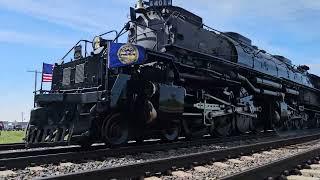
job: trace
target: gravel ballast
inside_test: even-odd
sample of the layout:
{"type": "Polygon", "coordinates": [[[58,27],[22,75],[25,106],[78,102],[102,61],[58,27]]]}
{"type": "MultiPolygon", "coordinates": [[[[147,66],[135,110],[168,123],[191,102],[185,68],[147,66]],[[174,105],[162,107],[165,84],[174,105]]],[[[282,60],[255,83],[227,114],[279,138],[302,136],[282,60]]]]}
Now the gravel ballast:
{"type": "MultiPolygon", "coordinates": [[[[198,147],[182,148],[176,150],[160,151],[149,153],[142,153],[135,155],[129,155],[121,157],[103,157],[99,160],[91,160],[80,163],[70,162],[65,162],[55,165],[53,164],[43,165],[36,167],[30,167],[20,170],[0,171],[0,179],[29,179],[43,177],[48,177],[58,175],[104,168],[115,167],[119,166],[145,162],[158,159],[167,158],[201,152],[216,150],[220,150],[241,145],[246,145],[251,144],[248,142],[240,141],[231,143],[224,144],[206,145],[198,147]]],[[[304,150],[316,147],[320,147],[320,142],[314,142],[309,144],[297,145],[279,149],[275,151],[267,152],[232,160],[218,164],[196,167],[194,170],[182,171],[180,173],[182,177],[179,177],[179,173],[173,176],[165,176],[159,178],[163,179],[175,179],[179,178],[186,179],[214,179],[238,172],[242,170],[267,163],[288,155],[289,156],[295,153],[301,152],[304,150]]]]}
{"type": "Polygon", "coordinates": [[[253,154],[249,156],[243,156],[239,158],[235,159],[230,159],[223,162],[216,162],[210,165],[198,166],[190,170],[184,170],[182,175],[177,174],[173,173],[173,175],[169,176],[163,176],[159,178],[163,180],[184,179],[219,179],[223,177],[229,176],[252,168],[262,166],[278,160],[283,158],[287,158],[313,149],[320,148],[320,141],[307,142],[309,143],[290,146],[269,151],[265,151],[258,153],[253,154]]]}

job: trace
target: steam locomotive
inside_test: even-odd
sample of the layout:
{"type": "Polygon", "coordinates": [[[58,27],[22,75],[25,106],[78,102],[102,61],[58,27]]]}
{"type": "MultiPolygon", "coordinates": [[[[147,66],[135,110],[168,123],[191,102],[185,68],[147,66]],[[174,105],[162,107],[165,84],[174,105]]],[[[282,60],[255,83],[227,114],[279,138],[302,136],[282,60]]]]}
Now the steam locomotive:
{"type": "Polygon", "coordinates": [[[92,53],[82,52],[82,47],[77,44],[69,52],[74,52],[74,58],[69,62],[55,63],[51,91],[42,91],[34,97],[36,106],[31,112],[31,117],[26,136],[27,145],[46,142],[61,142],[66,141],[72,144],[89,145],[96,142],[104,142],[113,146],[122,145],[132,140],[139,142],[149,138],[160,138],[166,141],[176,141],[179,137],[200,138],[206,135],[224,137],[237,134],[254,133],[272,130],[277,131],[320,127],[320,78],[308,72],[309,66],[294,66],[290,60],[280,55],[272,55],[252,44],[251,40],[235,32],[221,32],[204,25],[202,18],[180,7],[173,6],[171,0],[152,0],[145,2],[139,0],[135,8],[130,8],[131,19],[120,32],[112,31],[107,33],[117,32],[113,40],[103,39],[105,34],[95,37],[93,41],[83,41],[87,44],[92,44],[92,53]],[[119,36],[128,34],[128,42],[118,43],[119,36]]]}

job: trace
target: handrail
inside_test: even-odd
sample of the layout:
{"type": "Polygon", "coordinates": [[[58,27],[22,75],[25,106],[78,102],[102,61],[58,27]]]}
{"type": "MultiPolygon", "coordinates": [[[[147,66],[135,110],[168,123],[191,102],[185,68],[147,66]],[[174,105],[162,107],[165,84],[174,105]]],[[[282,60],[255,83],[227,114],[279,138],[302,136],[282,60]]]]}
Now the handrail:
{"type": "Polygon", "coordinates": [[[65,54],[67,55],[63,56],[64,57],[60,60],[63,60],[69,55],[72,50],[82,42],[85,42],[85,57],[87,57],[87,43],[91,43],[92,45],[93,42],[86,40],[80,40],[65,54]]]}
{"type": "Polygon", "coordinates": [[[107,32],[106,32],[99,35],[97,36],[101,37],[108,34],[113,33],[117,34],[116,35],[116,39],[115,37],[116,42],[118,42],[118,35],[119,35],[118,31],[114,30],[112,30],[107,32]]]}
{"type": "MultiPolygon", "coordinates": [[[[77,46],[82,42],[85,42],[85,57],[87,57],[87,45],[88,43],[93,44],[93,42],[92,41],[84,40],[79,40],[61,59],[62,60],[64,60],[72,51],[77,46]]],[[[118,42],[118,33],[119,35],[118,31],[114,30],[110,30],[112,31],[109,31],[105,33],[103,33],[97,36],[102,36],[106,35],[110,33],[115,33],[116,35],[116,42],[118,42]]]]}

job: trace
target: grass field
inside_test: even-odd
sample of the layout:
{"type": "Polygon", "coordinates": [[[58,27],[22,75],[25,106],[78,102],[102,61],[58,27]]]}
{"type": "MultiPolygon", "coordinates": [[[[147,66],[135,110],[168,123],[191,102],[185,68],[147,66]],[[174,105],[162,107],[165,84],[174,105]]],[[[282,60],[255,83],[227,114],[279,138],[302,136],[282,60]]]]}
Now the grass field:
{"type": "Polygon", "coordinates": [[[25,132],[23,131],[1,131],[0,140],[0,144],[15,143],[20,143],[24,140],[21,140],[24,138],[25,134],[25,132]]]}

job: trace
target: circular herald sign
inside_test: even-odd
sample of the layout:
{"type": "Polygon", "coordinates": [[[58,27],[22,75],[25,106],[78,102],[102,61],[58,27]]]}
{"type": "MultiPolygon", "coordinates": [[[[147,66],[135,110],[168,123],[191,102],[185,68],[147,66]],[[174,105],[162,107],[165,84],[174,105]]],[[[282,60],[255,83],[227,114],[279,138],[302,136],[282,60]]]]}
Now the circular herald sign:
{"type": "Polygon", "coordinates": [[[131,44],[126,44],[122,46],[121,46],[117,54],[119,59],[122,64],[126,64],[126,65],[134,63],[138,61],[139,55],[139,51],[137,47],[131,44]]]}

